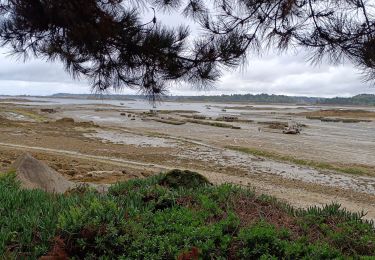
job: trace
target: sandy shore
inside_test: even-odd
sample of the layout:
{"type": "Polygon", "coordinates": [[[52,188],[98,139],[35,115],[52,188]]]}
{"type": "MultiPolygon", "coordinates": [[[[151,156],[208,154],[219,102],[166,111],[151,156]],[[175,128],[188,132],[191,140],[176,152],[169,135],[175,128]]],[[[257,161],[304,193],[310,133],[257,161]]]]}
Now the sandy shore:
{"type": "Polygon", "coordinates": [[[148,111],[132,107],[132,104],[116,105],[110,104],[36,104],[29,102],[24,104],[17,102],[0,103],[0,171],[7,171],[14,160],[25,151],[32,153],[36,158],[44,161],[50,166],[74,181],[86,181],[96,183],[112,183],[133,178],[141,178],[166,170],[176,168],[195,170],[203,174],[216,183],[223,183],[227,182],[255,188],[259,192],[273,195],[300,207],[325,204],[334,201],[351,210],[368,212],[367,217],[375,220],[375,125],[374,121],[348,124],[342,123],[331,123],[308,119],[300,113],[320,108],[298,107],[262,106],[255,109],[248,107],[231,109],[224,105],[218,105],[206,111],[194,104],[183,111],[178,111],[174,108],[164,110],[157,115],[147,115],[142,112],[148,111]],[[264,150],[298,158],[337,165],[361,167],[367,171],[365,175],[352,175],[325,169],[317,169],[230,150],[227,146],[238,146],[264,150]],[[242,129],[234,129],[194,123],[183,121],[197,114],[207,116],[207,122],[215,123],[213,119],[226,114],[234,114],[244,121],[227,123],[242,129]],[[304,125],[302,135],[283,135],[281,130],[271,128],[263,122],[272,121],[287,122],[291,120],[297,121],[304,125]],[[55,121],[64,117],[72,118],[76,121],[55,121]],[[44,108],[53,109],[52,113],[40,110],[44,108]],[[166,122],[183,122],[183,124],[171,124],[166,122]]]}

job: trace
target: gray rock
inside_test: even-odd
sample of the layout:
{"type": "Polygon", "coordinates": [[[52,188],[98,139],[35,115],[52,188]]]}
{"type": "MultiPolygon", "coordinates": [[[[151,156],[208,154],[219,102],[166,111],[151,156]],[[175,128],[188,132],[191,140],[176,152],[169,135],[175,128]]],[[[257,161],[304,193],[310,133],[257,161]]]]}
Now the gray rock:
{"type": "Polygon", "coordinates": [[[16,160],[12,166],[16,173],[17,179],[21,182],[21,186],[25,189],[40,189],[52,193],[63,193],[75,186],[73,182],[67,180],[60,174],[51,168],[43,162],[39,161],[31,156],[29,153],[25,153],[16,160]]]}

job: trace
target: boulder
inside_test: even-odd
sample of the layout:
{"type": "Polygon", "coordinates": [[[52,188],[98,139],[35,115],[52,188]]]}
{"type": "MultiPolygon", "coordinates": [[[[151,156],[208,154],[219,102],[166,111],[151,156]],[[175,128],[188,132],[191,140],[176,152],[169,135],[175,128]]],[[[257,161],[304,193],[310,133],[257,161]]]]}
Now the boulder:
{"type": "Polygon", "coordinates": [[[44,163],[34,158],[28,153],[24,153],[15,161],[12,167],[15,170],[17,178],[20,182],[22,187],[26,189],[40,189],[52,193],[63,193],[75,186],[73,182],[71,182],[66,179],[60,174],[54,170],[44,163]]]}

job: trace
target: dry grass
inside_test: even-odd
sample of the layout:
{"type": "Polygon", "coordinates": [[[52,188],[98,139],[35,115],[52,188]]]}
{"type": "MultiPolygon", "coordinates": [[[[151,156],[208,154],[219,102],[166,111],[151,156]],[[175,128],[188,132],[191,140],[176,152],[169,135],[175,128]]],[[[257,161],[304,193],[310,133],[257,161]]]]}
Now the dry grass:
{"type": "Polygon", "coordinates": [[[246,106],[232,106],[228,107],[225,107],[225,109],[236,110],[276,110],[280,108],[270,107],[262,107],[246,106]]]}
{"type": "Polygon", "coordinates": [[[152,120],[154,120],[154,121],[167,124],[176,125],[182,125],[186,123],[187,122],[177,120],[175,119],[162,119],[156,118],[152,120]]]}
{"type": "Polygon", "coordinates": [[[212,126],[217,127],[226,128],[237,129],[241,129],[241,127],[232,125],[231,124],[227,124],[219,122],[214,122],[199,120],[189,119],[185,121],[187,122],[197,124],[212,126]]]}
{"type": "Polygon", "coordinates": [[[288,122],[274,121],[270,121],[268,122],[257,122],[258,124],[265,125],[269,128],[272,129],[281,129],[281,130],[286,128],[287,126],[288,128],[288,122]]]}
{"type": "Polygon", "coordinates": [[[192,114],[196,114],[200,112],[193,110],[156,110],[157,113],[164,114],[170,114],[181,113],[192,114]]]}
{"type": "Polygon", "coordinates": [[[344,110],[334,109],[331,109],[327,110],[323,110],[307,112],[300,113],[299,115],[303,115],[307,117],[319,119],[319,117],[334,117],[355,118],[375,118],[375,112],[364,110],[356,110],[352,109],[344,110]]]}

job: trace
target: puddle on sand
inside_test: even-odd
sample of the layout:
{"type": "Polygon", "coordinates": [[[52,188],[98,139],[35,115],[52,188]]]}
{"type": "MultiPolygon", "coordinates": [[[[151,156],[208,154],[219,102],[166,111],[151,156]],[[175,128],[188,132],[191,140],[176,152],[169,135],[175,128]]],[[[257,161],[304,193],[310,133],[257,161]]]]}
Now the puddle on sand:
{"type": "Polygon", "coordinates": [[[110,142],[116,144],[123,144],[132,145],[140,147],[155,147],[172,148],[178,146],[178,142],[172,140],[164,139],[166,138],[153,137],[138,135],[129,133],[110,131],[99,130],[95,133],[89,133],[84,135],[85,137],[92,138],[96,138],[101,140],[104,142],[110,142]]]}

